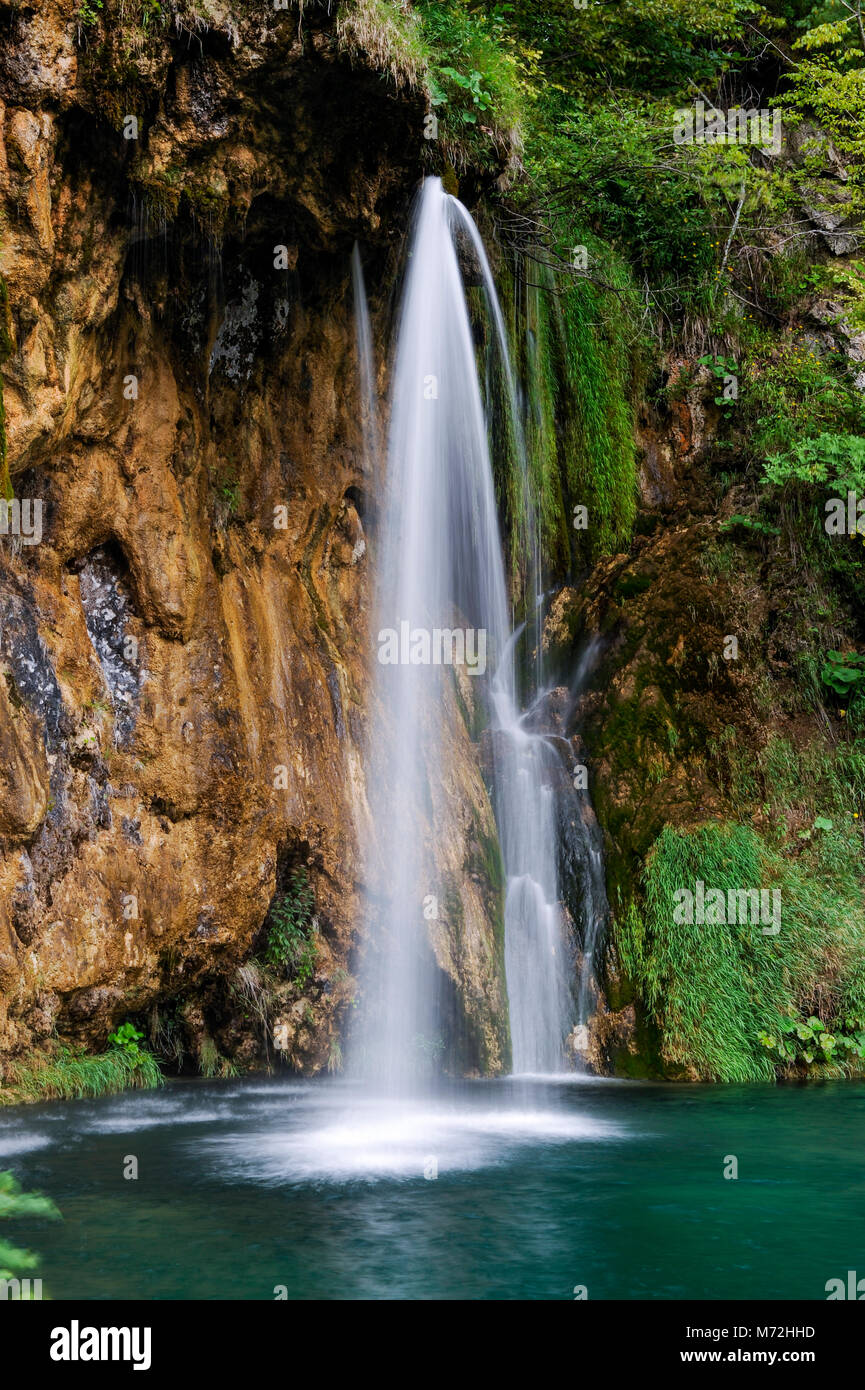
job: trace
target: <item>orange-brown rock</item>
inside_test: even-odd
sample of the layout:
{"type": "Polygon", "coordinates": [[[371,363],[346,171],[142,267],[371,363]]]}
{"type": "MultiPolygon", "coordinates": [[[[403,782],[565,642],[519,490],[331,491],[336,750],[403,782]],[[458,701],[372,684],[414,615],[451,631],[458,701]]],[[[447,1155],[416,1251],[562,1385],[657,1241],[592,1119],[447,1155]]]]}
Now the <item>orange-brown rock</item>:
{"type": "MultiPolygon", "coordinates": [[[[38,545],[0,538],[0,1053],[18,1053],[56,1029],[96,1047],[123,1017],[174,1013],[194,1052],[212,1030],[225,1053],[249,1060],[249,1028],[241,1020],[256,981],[239,973],[290,870],[305,865],[314,890],[318,945],[314,978],[285,1004],[280,1037],[292,1062],[316,1069],[330,1058],[352,994],[350,954],[364,923],[356,826],[365,809],[363,750],[370,679],[366,629],[376,476],[363,451],[349,262],[354,239],[361,239],[383,303],[412,188],[421,170],[424,96],[339,53],[332,15],[209,4],[209,19],[178,9],[167,29],[139,30],[109,2],[97,24],[83,24],[71,0],[51,0],[34,13],[0,1],[5,46],[0,61],[0,273],[8,286],[13,352],[2,368],[8,445],[16,496],[43,501],[43,533],[38,545]],[[124,138],[125,116],[137,117],[137,139],[124,138]]],[[[500,947],[484,917],[483,895],[466,872],[468,924],[460,948],[444,944],[438,953],[493,1069],[504,1061],[500,947]]],[[[455,787],[488,827],[491,812],[465,736],[455,733],[455,787]]]]}

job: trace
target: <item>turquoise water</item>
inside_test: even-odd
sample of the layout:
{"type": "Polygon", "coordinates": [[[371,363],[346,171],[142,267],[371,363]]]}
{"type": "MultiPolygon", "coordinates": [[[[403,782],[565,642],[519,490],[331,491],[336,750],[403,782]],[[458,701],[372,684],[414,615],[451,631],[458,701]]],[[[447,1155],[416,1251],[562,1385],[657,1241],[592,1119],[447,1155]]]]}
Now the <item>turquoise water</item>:
{"type": "Polygon", "coordinates": [[[346,1083],[253,1078],[229,1083],[173,1081],[158,1093],[18,1108],[0,1113],[0,1164],[56,1199],[63,1223],[15,1223],[18,1241],[42,1252],[44,1285],[54,1298],[273,1299],[278,1285],[292,1298],[571,1299],[580,1284],[592,1299],[825,1299],[825,1282],[853,1268],[865,1277],[865,1086],[855,1083],[802,1087],[695,1087],[588,1080],[511,1080],[456,1085],[421,1102],[381,1105],[346,1083]],[[738,1159],[738,1179],[723,1178],[729,1155],[738,1159]],[[138,1180],[124,1179],[131,1158],[137,1159],[138,1180]]]}

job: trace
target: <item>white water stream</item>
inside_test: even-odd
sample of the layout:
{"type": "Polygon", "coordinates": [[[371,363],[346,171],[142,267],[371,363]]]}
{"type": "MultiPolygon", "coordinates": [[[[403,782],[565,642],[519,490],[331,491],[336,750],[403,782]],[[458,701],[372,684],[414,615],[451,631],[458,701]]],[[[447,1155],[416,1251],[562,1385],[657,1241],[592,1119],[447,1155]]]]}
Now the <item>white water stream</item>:
{"type": "Polygon", "coordinates": [[[505,875],[505,958],[514,1072],[558,1072],[565,1068],[565,1040],[577,1016],[571,989],[573,960],[564,925],[557,873],[559,822],[555,790],[562,780],[562,759],[547,736],[529,731],[518,707],[515,676],[516,635],[512,632],[488,436],[460,255],[471,255],[486,291],[509,395],[516,400],[504,326],[482,240],[466,209],[444,191],[439,179],[428,179],[419,194],[410,240],[392,375],[386,487],[375,550],[376,715],[370,741],[368,791],[379,864],[379,889],[372,904],[365,984],[366,1015],[361,1033],[364,1073],[396,1090],[410,1084],[421,1056],[437,1046],[437,969],[430,936],[436,925],[424,912],[441,891],[440,850],[461,835],[459,786],[447,797],[454,740],[448,722],[459,717],[448,653],[465,653],[478,706],[491,733],[493,802],[505,875]]]}

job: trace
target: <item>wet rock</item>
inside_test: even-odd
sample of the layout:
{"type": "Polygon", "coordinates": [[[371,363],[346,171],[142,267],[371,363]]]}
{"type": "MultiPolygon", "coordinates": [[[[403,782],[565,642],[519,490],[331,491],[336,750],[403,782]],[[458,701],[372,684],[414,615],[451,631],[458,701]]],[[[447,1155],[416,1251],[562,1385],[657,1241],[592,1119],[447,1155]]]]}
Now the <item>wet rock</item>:
{"type": "Polygon", "coordinates": [[[139,692],[142,672],[142,656],[137,639],[130,629],[130,620],[134,612],[132,601],[117,562],[107,549],[102,547],[95,550],[81,567],[79,574],[79,590],[88,634],[99,660],[114,712],[114,736],[117,744],[128,744],[135,728],[135,707],[139,692]]]}
{"type": "MultiPolygon", "coordinates": [[[[35,13],[0,1],[0,213],[14,234],[0,239],[0,270],[8,287],[15,349],[2,371],[12,477],[46,499],[45,536],[28,554],[4,551],[0,596],[0,720],[0,995],[0,1053],[41,1036],[49,1012],[61,1032],[98,1047],[118,1013],[177,1006],[177,1028],[196,1057],[225,1024],[227,990],[259,935],[275,890],[281,843],[303,844],[322,932],[316,975],[299,1001],[290,982],[279,1011],[292,1017],[291,1064],[321,1070],[350,1007],[349,961],[364,928],[356,826],[367,812],[362,757],[369,700],[367,499],[377,486],[364,455],[349,264],[352,242],[361,240],[373,298],[380,298],[410,189],[422,174],[425,95],[408,81],[389,86],[359,51],[350,63],[336,43],[336,9],[308,7],[303,17],[210,1],[206,25],[187,18],[131,37],[113,0],[80,38],[77,0],[48,0],[35,13]],[[138,141],[122,138],[128,110],[139,113],[138,141]],[[20,888],[22,842],[32,865],[32,887],[20,888]]],[[[473,862],[465,894],[463,944],[436,943],[442,973],[469,1011],[472,1037],[499,1066],[505,999],[482,867],[473,862]]],[[[471,742],[454,709],[453,784],[441,793],[461,800],[466,834],[443,848],[449,877],[460,879],[472,824],[489,834],[491,813],[471,742]]]]}

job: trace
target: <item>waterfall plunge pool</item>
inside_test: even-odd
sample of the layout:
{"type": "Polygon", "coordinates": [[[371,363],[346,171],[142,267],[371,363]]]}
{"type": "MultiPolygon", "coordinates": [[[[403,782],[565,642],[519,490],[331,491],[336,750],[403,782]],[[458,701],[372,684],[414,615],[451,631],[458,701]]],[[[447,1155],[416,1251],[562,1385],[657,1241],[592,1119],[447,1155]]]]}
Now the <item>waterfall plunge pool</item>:
{"type": "Polygon", "coordinates": [[[825,1299],[825,1282],[861,1265],[865,1209],[865,1086],[848,1083],[801,1087],[655,1085],[584,1078],[521,1078],[453,1084],[424,1098],[380,1102],[349,1082],[253,1078],[227,1082],[172,1081],[162,1091],[7,1109],[0,1114],[0,1165],[56,1200],[63,1222],[15,1222],[15,1238],[41,1253],[45,1289],[54,1299],[274,1299],[281,1290],[290,1299],[571,1299],[582,1284],[591,1299],[825,1299]],[[124,1179],[130,1155],[138,1159],[138,1179],[124,1179]],[[724,1178],[731,1155],[738,1161],[738,1179],[724,1178]]]}

